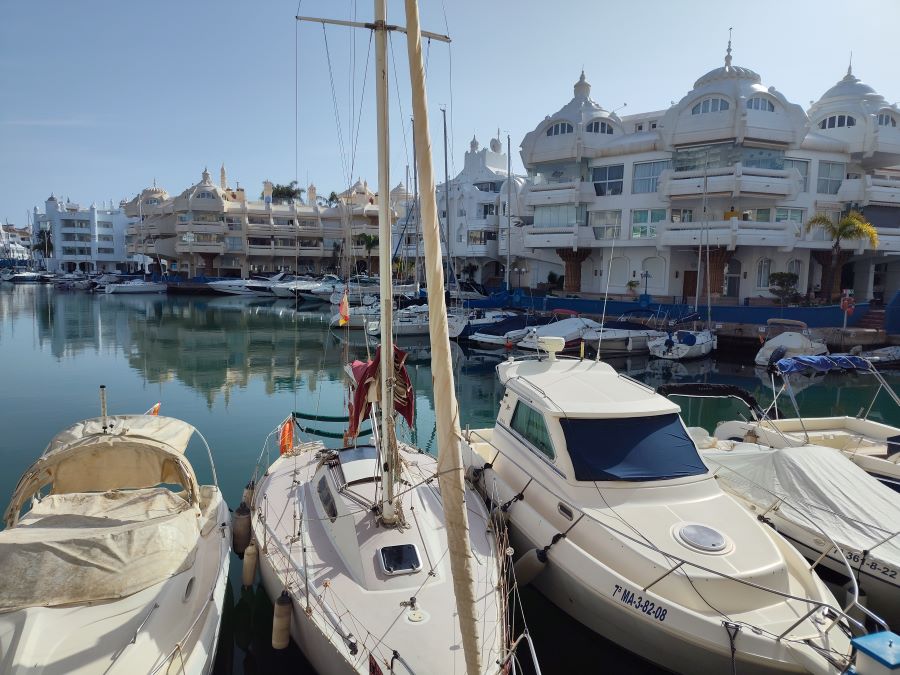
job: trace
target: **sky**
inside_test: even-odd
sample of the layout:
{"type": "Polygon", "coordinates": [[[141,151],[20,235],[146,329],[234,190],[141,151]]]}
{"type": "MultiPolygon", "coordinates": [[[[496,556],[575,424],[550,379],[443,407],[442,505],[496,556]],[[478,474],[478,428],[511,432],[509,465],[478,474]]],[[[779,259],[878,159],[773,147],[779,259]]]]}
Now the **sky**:
{"type": "MultiPolygon", "coordinates": [[[[143,3],[114,0],[4,0],[0,12],[0,221],[25,226],[29,212],[52,193],[85,206],[130,198],[154,181],[174,195],[198,181],[205,166],[217,180],[223,162],[231,185],[238,183],[257,198],[263,181],[314,183],[320,195],[340,191],[359,176],[377,189],[373,57],[369,31],[296,22],[297,1],[165,0],[143,3]]],[[[430,125],[438,177],[443,175],[442,107],[447,110],[450,175],[459,171],[473,135],[485,146],[497,133],[512,140],[514,170],[523,171],[518,149],[524,135],[569,101],[582,68],[598,104],[624,115],[664,109],[688,93],[697,77],[723,64],[729,26],[733,28],[733,64],[753,69],[791,101],[807,107],[845,74],[852,50],[853,72],[891,102],[899,100],[900,2],[893,0],[761,0],[747,1],[651,0],[615,4],[596,0],[419,0],[423,28],[452,37],[450,46],[435,42],[426,47],[430,125]]],[[[391,34],[391,186],[403,180],[412,158],[406,41],[402,33],[391,34]]],[[[299,0],[300,15],[370,21],[373,4],[346,0],[299,0]]],[[[404,24],[402,1],[388,0],[388,22],[404,24]]]]}

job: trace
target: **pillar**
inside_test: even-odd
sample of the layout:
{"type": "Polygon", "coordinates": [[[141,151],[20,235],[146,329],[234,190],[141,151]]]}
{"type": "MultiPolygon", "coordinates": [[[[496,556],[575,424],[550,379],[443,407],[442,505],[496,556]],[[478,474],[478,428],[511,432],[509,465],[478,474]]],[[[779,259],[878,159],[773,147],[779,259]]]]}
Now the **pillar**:
{"type": "Polygon", "coordinates": [[[556,249],[556,254],[565,262],[564,285],[563,291],[568,292],[579,292],[581,289],[581,266],[583,262],[590,254],[590,249],[556,249]]]}

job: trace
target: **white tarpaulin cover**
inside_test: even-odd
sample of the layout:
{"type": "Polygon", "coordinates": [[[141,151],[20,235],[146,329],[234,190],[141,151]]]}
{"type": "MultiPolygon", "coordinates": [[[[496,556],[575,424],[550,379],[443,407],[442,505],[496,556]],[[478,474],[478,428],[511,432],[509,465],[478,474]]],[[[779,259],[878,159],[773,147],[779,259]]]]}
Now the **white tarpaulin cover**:
{"type": "MultiPolygon", "coordinates": [[[[786,519],[810,530],[812,526],[804,515],[813,520],[839,545],[861,551],[868,550],[900,529],[900,494],[883,485],[835,449],[812,445],[780,449],[770,449],[754,444],[737,443],[732,451],[703,451],[704,459],[713,470],[719,469],[716,475],[725,489],[767,510],[777,499],[771,493],[785,498],[786,504],[779,505],[779,513],[786,519]]],[[[900,535],[874,549],[870,555],[900,568],[900,535]]]]}
{"type": "Polygon", "coordinates": [[[47,496],[21,519],[18,526],[0,532],[0,565],[7,583],[0,584],[0,611],[10,611],[35,606],[51,606],[117,599],[133,594],[189,568],[193,563],[199,536],[199,523],[194,509],[184,499],[164,487],[97,493],[78,493],[47,496]]]}

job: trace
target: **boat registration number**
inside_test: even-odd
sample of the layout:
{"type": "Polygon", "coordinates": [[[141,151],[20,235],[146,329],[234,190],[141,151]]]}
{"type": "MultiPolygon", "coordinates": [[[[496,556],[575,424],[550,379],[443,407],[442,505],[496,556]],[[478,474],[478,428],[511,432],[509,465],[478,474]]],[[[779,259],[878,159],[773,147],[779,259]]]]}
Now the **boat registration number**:
{"type": "Polygon", "coordinates": [[[871,571],[882,575],[891,579],[896,579],[898,575],[898,571],[884,564],[880,564],[874,560],[866,561],[861,552],[849,550],[845,550],[844,553],[849,563],[858,565],[862,562],[863,568],[867,568],[871,571]]]}
{"type": "Polygon", "coordinates": [[[642,596],[631,590],[620,585],[616,584],[612,593],[612,597],[646,615],[661,622],[665,621],[667,614],[667,608],[657,604],[651,600],[642,596]]]}

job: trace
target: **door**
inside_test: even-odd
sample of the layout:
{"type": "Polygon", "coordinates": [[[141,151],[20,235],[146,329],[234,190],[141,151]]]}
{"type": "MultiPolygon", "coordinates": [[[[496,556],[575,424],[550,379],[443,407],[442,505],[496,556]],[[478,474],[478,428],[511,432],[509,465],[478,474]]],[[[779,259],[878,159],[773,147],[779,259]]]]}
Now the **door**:
{"type": "Polygon", "coordinates": [[[683,273],[683,278],[682,301],[686,303],[695,296],[697,289],[697,282],[698,270],[685,270],[683,273]]]}

